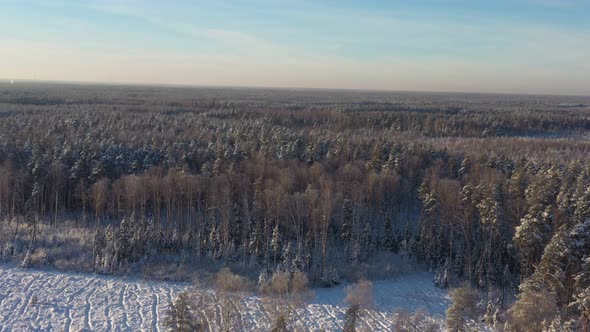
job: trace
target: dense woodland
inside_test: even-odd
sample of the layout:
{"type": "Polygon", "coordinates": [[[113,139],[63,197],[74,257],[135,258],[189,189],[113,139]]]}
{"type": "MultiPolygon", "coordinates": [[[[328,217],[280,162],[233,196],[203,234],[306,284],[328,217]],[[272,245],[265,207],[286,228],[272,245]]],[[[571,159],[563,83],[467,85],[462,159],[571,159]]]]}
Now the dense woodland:
{"type": "Polygon", "coordinates": [[[0,253],[7,259],[18,257],[27,265],[46,264],[57,266],[71,260],[77,268],[100,273],[119,273],[135,267],[174,259],[182,264],[228,266],[266,278],[274,271],[304,271],[312,283],[329,286],[339,282],[356,266],[385,266],[389,257],[402,257],[402,262],[434,270],[436,283],[442,288],[466,283],[487,295],[486,319],[493,325],[496,311],[509,308],[514,316],[522,303],[540,294],[554,305],[552,314],[563,322],[557,330],[574,321],[580,329],[590,316],[590,98],[571,97],[283,90],[54,85],[38,84],[0,85],[0,253]]]}

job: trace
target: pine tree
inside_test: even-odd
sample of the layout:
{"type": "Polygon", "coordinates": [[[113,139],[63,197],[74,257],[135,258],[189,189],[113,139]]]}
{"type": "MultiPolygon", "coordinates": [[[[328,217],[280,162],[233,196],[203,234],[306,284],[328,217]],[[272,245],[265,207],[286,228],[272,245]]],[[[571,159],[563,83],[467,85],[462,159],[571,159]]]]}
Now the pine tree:
{"type": "Polygon", "coordinates": [[[372,249],[372,240],[371,242],[372,234],[372,230],[370,222],[366,222],[364,229],[363,228],[361,236],[362,238],[362,245],[364,249],[365,254],[361,256],[364,258],[363,259],[367,258],[371,253],[372,249]]]}
{"type": "Polygon", "coordinates": [[[116,239],[116,246],[115,250],[117,263],[123,266],[130,260],[131,246],[130,242],[131,238],[131,221],[124,218],[121,222],[118,229],[116,239]]]}
{"type": "Polygon", "coordinates": [[[423,205],[423,210],[420,223],[418,248],[418,259],[419,259],[433,265],[438,264],[441,256],[440,247],[440,242],[439,207],[438,200],[434,194],[424,192],[422,197],[423,205]]]}
{"type": "Polygon", "coordinates": [[[269,280],[269,274],[267,269],[265,268],[260,271],[256,285],[258,289],[264,289],[267,287],[269,280]]]}
{"type": "Polygon", "coordinates": [[[274,259],[274,263],[275,265],[277,263],[277,259],[280,258],[281,250],[281,239],[278,222],[277,224],[276,222],[274,229],[273,230],[271,241],[271,248],[273,251],[274,259]]]}
{"type": "Polygon", "coordinates": [[[292,266],[293,257],[292,246],[291,242],[287,242],[283,247],[282,253],[281,255],[282,261],[284,268],[289,272],[292,266]]]}
{"type": "Polygon", "coordinates": [[[534,267],[543,254],[543,250],[549,239],[551,231],[550,212],[544,212],[538,211],[539,207],[533,207],[521,221],[520,225],[516,227],[515,234],[513,240],[518,249],[521,260],[521,268],[523,279],[529,276],[534,272],[534,267]]]}
{"type": "Polygon", "coordinates": [[[383,165],[382,169],[395,170],[396,168],[396,157],[393,150],[389,153],[387,160],[383,165]]]}
{"type": "Polygon", "coordinates": [[[257,259],[261,257],[263,249],[263,237],[262,222],[258,221],[254,221],[254,228],[252,232],[250,237],[248,247],[249,245],[249,250],[254,256],[257,259]]]}
{"type": "Polygon", "coordinates": [[[378,173],[382,168],[382,159],[381,161],[382,155],[383,147],[381,143],[379,142],[374,145],[374,148],[372,152],[371,158],[367,165],[367,170],[369,171],[373,171],[378,173]]]}
{"type": "Polygon", "coordinates": [[[216,260],[220,259],[222,257],[221,246],[219,235],[217,230],[217,226],[213,226],[209,235],[209,256],[216,260]]]}
{"type": "Polygon", "coordinates": [[[296,253],[294,257],[291,262],[291,266],[290,268],[292,272],[299,271],[303,271],[304,266],[303,253],[302,254],[303,249],[301,245],[298,245],[296,253]]]}
{"type": "Polygon", "coordinates": [[[117,263],[116,258],[116,239],[115,234],[110,224],[106,226],[105,233],[105,241],[106,245],[102,253],[101,261],[100,266],[101,266],[100,271],[102,273],[112,273],[115,269],[117,263]]]}
{"type": "Polygon", "coordinates": [[[489,266],[488,261],[486,257],[489,257],[488,248],[486,248],[478,257],[477,261],[475,265],[475,276],[477,280],[477,285],[481,288],[486,288],[488,285],[488,270],[489,266]]]}
{"type": "Polygon", "coordinates": [[[170,304],[163,322],[164,327],[169,331],[174,332],[195,332],[204,331],[204,325],[198,322],[195,318],[190,306],[190,301],[186,293],[181,293],[175,301],[170,304]]]}
{"type": "Polygon", "coordinates": [[[575,281],[575,289],[574,300],[573,304],[577,309],[579,311],[582,318],[583,327],[583,331],[586,332],[589,330],[590,314],[590,256],[588,256],[582,266],[580,273],[576,276],[575,281]]]}
{"type": "Polygon", "coordinates": [[[590,219],[590,187],[588,187],[583,193],[579,194],[576,198],[575,204],[574,221],[577,223],[582,223],[590,219]]]}
{"type": "Polygon", "coordinates": [[[581,271],[584,265],[584,261],[590,254],[590,218],[587,221],[581,224],[575,225],[570,231],[568,235],[568,248],[570,253],[569,257],[571,261],[571,263],[575,266],[577,271],[581,271]]]}
{"type": "Polygon", "coordinates": [[[436,269],[434,278],[434,282],[435,286],[442,288],[447,288],[449,285],[449,277],[450,279],[449,272],[449,264],[447,260],[445,260],[443,264],[442,264],[436,269]]]}
{"type": "Polygon", "coordinates": [[[470,169],[472,165],[471,164],[471,159],[470,161],[469,157],[466,157],[462,160],[458,173],[460,177],[462,177],[469,172],[470,169]]]}
{"type": "Polygon", "coordinates": [[[350,198],[346,197],[343,202],[343,211],[341,231],[341,238],[344,244],[344,255],[350,255],[351,245],[353,226],[353,213],[352,204],[350,198]]]}
{"type": "Polygon", "coordinates": [[[558,304],[565,304],[570,300],[566,298],[568,293],[566,289],[570,287],[567,285],[569,277],[570,263],[569,264],[570,254],[567,240],[568,232],[567,227],[564,225],[555,233],[546,247],[545,247],[543,255],[535,272],[532,279],[543,284],[553,293],[557,295],[558,304]]]}
{"type": "Polygon", "coordinates": [[[568,168],[563,172],[561,184],[558,194],[556,198],[556,204],[559,209],[565,213],[568,217],[572,217],[574,213],[575,202],[573,201],[574,197],[575,188],[576,180],[576,174],[578,174],[577,166],[574,162],[568,166],[568,168]]]}
{"type": "Polygon", "coordinates": [[[385,212],[385,222],[384,229],[383,242],[382,246],[387,250],[392,251],[390,252],[397,253],[399,250],[399,244],[397,240],[393,231],[391,219],[389,212],[385,212]]]}
{"type": "Polygon", "coordinates": [[[355,264],[359,262],[361,253],[361,246],[359,242],[358,237],[354,237],[356,238],[352,241],[352,246],[350,252],[349,258],[348,261],[355,264]]]}

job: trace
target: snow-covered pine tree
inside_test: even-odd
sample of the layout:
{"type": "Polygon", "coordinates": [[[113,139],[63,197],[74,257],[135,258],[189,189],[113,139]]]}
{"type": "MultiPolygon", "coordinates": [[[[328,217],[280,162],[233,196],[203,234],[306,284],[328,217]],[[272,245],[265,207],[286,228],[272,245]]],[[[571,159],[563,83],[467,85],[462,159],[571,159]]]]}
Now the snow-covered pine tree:
{"type": "Polygon", "coordinates": [[[580,272],[576,275],[575,280],[574,302],[572,304],[580,313],[582,319],[582,323],[583,327],[582,331],[586,332],[589,330],[590,314],[590,254],[585,259],[580,272]]]}
{"type": "Polygon", "coordinates": [[[493,188],[484,188],[483,198],[476,206],[480,216],[481,229],[484,242],[482,254],[479,258],[478,265],[478,272],[485,272],[485,276],[480,274],[479,279],[480,285],[485,277],[485,283],[487,287],[493,287],[498,280],[497,276],[501,275],[503,266],[501,261],[497,261],[502,258],[498,251],[502,244],[501,240],[500,227],[502,225],[503,217],[502,193],[496,184],[493,188]]]}
{"type": "Polygon", "coordinates": [[[372,251],[372,229],[371,222],[367,221],[362,231],[361,236],[362,241],[363,253],[361,256],[364,259],[368,258],[372,251]]]}
{"type": "Polygon", "coordinates": [[[348,259],[349,262],[355,264],[359,262],[361,254],[361,245],[359,240],[357,236],[353,238],[351,247],[350,252],[348,259]]]}
{"type": "Polygon", "coordinates": [[[282,245],[281,240],[281,236],[278,223],[276,223],[272,233],[271,244],[271,248],[273,252],[273,263],[276,265],[278,259],[280,259],[282,245]]]}
{"type": "Polygon", "coordinates": [[[566,225],[562,225],[553,236],[544,250],[543,255],[533,275],[532,279],[539,283],[543,283],[549,290],[557,295],[556,299],[559,305],[567,304],[571,300],[567,298],[568,294],[566,290],[571,288],[572,281],[572,274],[570,260],[570,250],[568,246],[568,230],[566,225]]]}
{"type": "Polygon", "coordinates": [[[105,232],[105,239],[106,245],[102,253],[100,268],[100,273],[111,273],[116,270],[116,264],[117,266],[116,257],[116,237],[114,231],[111,226],[112,225],[107,225],[105,232]]]}
{"type": "Polygon", "coordinates": [[[540,205],[531,207],[526,215],[521,220],[520,225],[516,227],[513,240],[518,250],[520,257],[522,278],[526,278],[534,272],[534,267],[542,256],[544,247],[549,240],[551,232],[550,211],[543,212],[540,205]]]}
{"type": "Polygon", "coordinates": [[[574,221],[577,223],[582,223],[589,219],[590,219],[590,186],[586,190],[579,194],[575,199],[575,204],[574,221]]]}
{"type": "Polygon", "coordinates": [[[383,248],[396,254],[399,250],[399,244],[393,230],[391,218],[390,213],[386,210],[384,218],[385,218],[384,231],[382,243],[383,248]]]}
{"type": "Polygon", "coordinates": [[[209,250],[208,248],[209,256],[214,259],[217,260],[222,257],[221,246],[219,235],[217,230],[217,226],[213,226],[209,234],[208,240],[209,250]]]}
{"type": "Polygon", "coordinates": [[[434,284],[438,287],[443,288],[447,288],[449,285],[450,277],[449,264],[447,260],[443,260],[445,261],[435,270],[434,280],[434,284]]]}
{"type": "Polygon", "coordinates": [[[562,174],[562,179],[560,188],[558,193],[556,197],[556,204],[557,208],[563,212],[569,218],[573,217],[575,204],[573,200],[576,186],[576,176],[578,173],[578,167],[576,163],[571,163],[567,168],[562,174]]]}
{"type": "Polygon", "coordinates": [[[252,258],[256,260],[260,259],[262,257],[264,244],[263,243],[263,231],[262,222],[254,220],[253,230],[250,236],[249,243],[249,250],[252,255],[252,258]]]}
{"type": "Polygon", "coordinates": [[[458,171],[459,176],[462,177],[469,172],[470,169],[472,165],[471,164],[471,160],[468,158],[470,157],[465,157],[462,161],[460,167],[458,171]]]}
{"type": "Polygon", "coordinates": [[[286,271],[291,271],[292,263],[293,258],[294,260],[293,253],[293,247],[290,241],[283,246],[281,257],[281,262],[284,267],[286,271]]]}
{"type": "Polygon", "coordinates": [[[441,254],[440,249],[440,227],[438,218],[439,205],[435,193],[425,193],[422,197],[423,210],[420,222],[419,230],[418,253],[418,259],[434,266],[438,265],[441,254]]]}
{"type": "Polygon", "coordinates": [[[123,267],[125,266],[130,259],[131,249],[131,221],[125,218],[123,218],[119,226],[119,228],[116,234],[116,245],[115,249],[116,259],[116,263],[123,267]]]}
{"type": "Polygon", "coordinates": [[[393,170],[396,168],[396,158],[395,154],[393,150],[391,150],[385,163],[384,163],[382,168],[384,169],[393,170]]]}
{"type": "Polygon", "coordinates": [[[298,271],[303,271],[304,269],[303,247],[300,243],[297,247],[297,250],[291,262],[290,270],[293,272],[298,271]]]}
{"type": "Polygon", "coordinates": [[[344,245],[344,252],[345,256],[350,255],[351,241],[352,237],[353,225],[353,213],[352,202],[348,196],[344,198],[343,203],[342,210],[343,208],[342,218],[341,231],[340,235],[344,245]]]}

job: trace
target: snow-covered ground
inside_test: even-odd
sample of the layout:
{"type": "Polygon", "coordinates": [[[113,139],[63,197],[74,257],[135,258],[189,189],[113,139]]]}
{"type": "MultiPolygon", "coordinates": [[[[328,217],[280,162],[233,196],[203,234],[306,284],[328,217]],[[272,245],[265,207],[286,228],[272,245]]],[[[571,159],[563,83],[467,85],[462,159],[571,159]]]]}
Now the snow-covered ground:
{"type": "MultiPolygon", "coordinates": [[[[0,331],[163,331],[161,323],[169,302],[181,292],[190,289],[189,284],[145,281],[104,276],[28,270],[7,266],[0,266],[0,331]]],[[[375,311],[364,316],[372,331],[390,330],[391,313],[399,307],[411,311],[422,308],[435,315],[442,315],[448,304],[446,291],[433,287],[430,274],[418,273],[387,281],[374,282],[375,311]]],[[[344,287],[315,290],[315,297],[306,308],[297,313],[298,320],[295,324],[299,329],[313,331],[323,330],[332,331],[341,329],[345,307],[343,300],[345,296],[344,287]]],[[[268,326],[267,315],[260,311],[262,307],[254,296],[243,302],[243,330],[261,330],[268,326]]]]}

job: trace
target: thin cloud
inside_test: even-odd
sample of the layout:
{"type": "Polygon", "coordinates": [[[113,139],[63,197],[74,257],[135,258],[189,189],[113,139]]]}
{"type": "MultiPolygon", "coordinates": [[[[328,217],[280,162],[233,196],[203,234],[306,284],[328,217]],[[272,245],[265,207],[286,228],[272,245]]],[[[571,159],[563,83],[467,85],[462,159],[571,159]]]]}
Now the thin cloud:
{"type": "Polygon", "coordinates": [[[576,2],[575,1],[567,0],[528,0],[528,2],[532,4],[539,5],[547,7],[566,8],[570,8],[576,6],[576,2]]]}
{"type": "Polygon", "coordinates": [[[260,56],[275,57],[280,55],[286,55],[288,51],[288,47],[265,39],[255,34],[242,31],[227,29],[214,28],[195,24],[191,22],[184,22],[177,19],[166,19],[162,14],[143,9],[136,1],[125,1],[103,0],[93,4],[90,4],[88,8],[101,11],[138,18],[160,27],[164,29],[174,31],[179,34],[199,38],[214,40],[225,48],[245,56],[260,56]]]}

